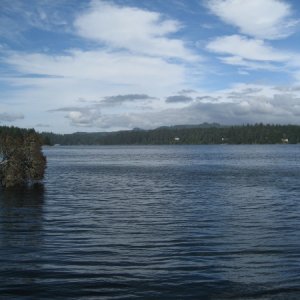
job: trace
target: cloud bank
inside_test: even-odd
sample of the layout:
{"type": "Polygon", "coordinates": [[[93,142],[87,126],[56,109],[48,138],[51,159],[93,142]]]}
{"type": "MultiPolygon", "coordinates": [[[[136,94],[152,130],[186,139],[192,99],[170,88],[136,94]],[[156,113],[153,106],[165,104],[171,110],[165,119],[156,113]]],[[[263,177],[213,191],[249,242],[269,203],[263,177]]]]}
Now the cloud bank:
{"type": "MultiPolygon", "coordinates": [[[[243,85],[238,85],[226,91],[220,91],[211,95],[201,95],[196,92],[195,97],[190,97],[178,95],[174,96],[170,96],[165,99],[167,106],[159,110],[151,110],[147,111],[143,110],[130,112],[126,111],[107,110],[100,102],[96,104],[90,104],[83,106],[58,108],[53,112],[66,112],[65,116],[74,126],[104,128],[110,128],[114,130],[129,129],[136,127],[149,129],[165,125],[186,124],[199,124],[205,122],[213,122],[217,121],[222,124],[241,124],[261,122],[270,123],[290,123],[297,124],[300,113],[300,95],[299,91],[296,87],[292,90],[285,91],[282,87],[243,85]],[[169,107],[173,103],[182,105],[179,107],[169,107]]],[[[118,95],[108,97],[114,99],[126,99],[130,95],[118,95]]],[[[145,99],[150,98],[145,94],[145,99]]]]}

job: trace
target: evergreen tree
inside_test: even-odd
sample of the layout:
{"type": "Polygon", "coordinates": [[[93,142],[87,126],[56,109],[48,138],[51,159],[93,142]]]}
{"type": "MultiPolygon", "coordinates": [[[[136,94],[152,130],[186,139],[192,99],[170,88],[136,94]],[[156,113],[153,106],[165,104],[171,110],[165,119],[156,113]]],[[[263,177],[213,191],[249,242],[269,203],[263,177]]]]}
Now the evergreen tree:
{"type": "Polygon", "coordinates": [[[0,166],[0,184],[4,187],[10,187],[19,186],[34,182],[43,179],[46,166],[46,159],[41,150],[42,145],[42,141],[39,135],[33,130],[24,130],[13,127],[11,128],[1,128],[0,135],[0,155],[1,159],[0,166]]]}

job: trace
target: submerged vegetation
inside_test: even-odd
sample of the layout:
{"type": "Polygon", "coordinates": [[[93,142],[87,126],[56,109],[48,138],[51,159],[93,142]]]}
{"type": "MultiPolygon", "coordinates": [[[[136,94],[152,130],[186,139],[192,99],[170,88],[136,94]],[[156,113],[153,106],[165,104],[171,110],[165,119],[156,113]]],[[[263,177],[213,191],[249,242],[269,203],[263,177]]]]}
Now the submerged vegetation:
{"type": "Polygon", "coordinates": [[[216,123],[212,124],[205,123],[200,125],[186,125],[167,127],[162,127],[152,130],[135,129],[130,131],[107,132],[87,133],[81,132],[70,134],[41,133],[45,144],[52,145],[56,144],[67,145],[118,145],[139,144],[144,145],[181,144],[268,144],[291,143],[293,144],[300,143],[300,125],[266,125],[262,124],[235,126],[222,126],[216,123]]]}
{"type": "Polygon", "coordinates": [[[6,188],[10,187],[21,186],[38,181],[43,179],[46,166],[46,159],[42,152],[42,140],[39,134],[36,133],[33,129],[29,130],[12,127],[0,127],[0,185],[6,188]]]}

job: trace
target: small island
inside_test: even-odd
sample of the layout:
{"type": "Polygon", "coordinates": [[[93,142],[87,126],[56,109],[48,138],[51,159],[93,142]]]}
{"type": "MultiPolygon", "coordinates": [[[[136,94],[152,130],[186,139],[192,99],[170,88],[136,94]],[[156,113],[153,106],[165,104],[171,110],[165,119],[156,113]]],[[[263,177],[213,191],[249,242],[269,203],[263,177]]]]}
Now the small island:
{"type": "Polygon", "coordinates": [[[15,127],[8,127],[4,126],[0,128],[0,185],[5,188],[10,188],[18,186],[25,186],[34,183],[43,179],[46,166],[46,158],[42,152],[42,140],[39,134],[33,129],[22,129],[15,127]]]}

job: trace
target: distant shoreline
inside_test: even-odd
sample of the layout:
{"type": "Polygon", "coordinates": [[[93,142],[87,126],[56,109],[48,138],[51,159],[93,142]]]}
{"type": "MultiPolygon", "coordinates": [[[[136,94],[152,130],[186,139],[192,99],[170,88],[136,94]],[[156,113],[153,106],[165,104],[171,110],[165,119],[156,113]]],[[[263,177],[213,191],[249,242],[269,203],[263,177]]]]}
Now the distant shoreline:
{"type": "Polygon", "coordinates": [[[223,126],[215,123],[211,124],[206,123],[198,125],[182,125],[167,127],[161,127],[150,130],[136,129],[124,131],[110,132],[95,132],[91,133],[83,132],[78,132],[70,134],[58,134],[46,132],[40,133],[43,139],[45,145],[208,145],[227,144],[238,145],[243,144],[247,145],[270,144],[300,144],[300,125],[272,125],[266,124],[223,126]]]}

